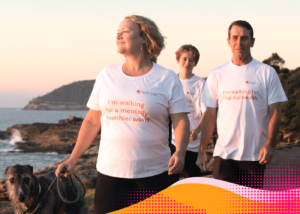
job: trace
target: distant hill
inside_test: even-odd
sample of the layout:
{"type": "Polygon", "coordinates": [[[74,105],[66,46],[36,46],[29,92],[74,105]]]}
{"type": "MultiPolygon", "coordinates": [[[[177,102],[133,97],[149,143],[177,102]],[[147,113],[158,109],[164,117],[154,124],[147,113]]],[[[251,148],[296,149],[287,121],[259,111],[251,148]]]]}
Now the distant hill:
{"type": "Polygon", "coordinates": [[[88,110],[86,104],[92,91],[95,80],[87,80],[83,81],[79,81],[66,85],[54,90],[51,92],[43,96],[40,96],[31,100],[24,108],[24,110],[88,110]]]}

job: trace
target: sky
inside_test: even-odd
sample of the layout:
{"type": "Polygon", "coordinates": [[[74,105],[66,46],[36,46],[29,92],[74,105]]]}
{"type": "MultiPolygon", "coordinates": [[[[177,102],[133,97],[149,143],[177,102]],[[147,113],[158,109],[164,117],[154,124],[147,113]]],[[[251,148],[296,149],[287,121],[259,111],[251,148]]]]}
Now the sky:
{"type": "Polygon", "coordinates": [[[230,0],[205,1],[201,0],[154,0],[150,1],[134,0],[112,0],[108,1],[90,0],[83,1],[75,0],[70,1],[46,0],[0,0],[0,107],[24,107],[32,98],[44,95],[57,88],[75,81],[95,79],[98,73],[105,65],[122,62],[124,58],[116,52],[116,35],[119,24],[125,16],[134,14],[145,16],[153,20],[158,26],[161,32],[166,38],[167,45],[158,58],[158,64],[178,72],[178,65],[175,59],[175,52],[182,44],[192,44],[200,50],[200,61],[193,71],[198,76],[207,77],[211,70],[229,61],[232,55],[227,43],[227,29],[231,22],[237,20],[246,20],[251,24],[254,30],[255,44],[251,51],[254,58],[261,61],[269,57],[272,53],[277,52],[286,62],[284,66],[290,69],[300,67],[299,53],[300,47],[299,9],[300,5],[300,0],[287,0],[283,1],[273,0],[254,0],[250,1],[230,0]]]}

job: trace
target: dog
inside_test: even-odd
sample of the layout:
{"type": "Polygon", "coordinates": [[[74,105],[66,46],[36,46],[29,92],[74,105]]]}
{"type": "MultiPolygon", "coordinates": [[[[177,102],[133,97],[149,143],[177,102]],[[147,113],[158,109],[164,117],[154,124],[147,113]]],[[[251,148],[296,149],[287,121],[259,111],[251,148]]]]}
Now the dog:
{"type": "MultiPolygon", "coordinates": [[[[10,200],[16,214],[84,214],[88,214],[88,208],[82,196],[76,203],[72,204],[68,204],[63,201],[58,194],[57,187],[56,183],[54,183],[48,192],[47,192],[48,188],[52,182],[56,177],[54,172],[49,172],[49,173],[39,177],[36,177],[33,173],[33,167],[29,165],[17,165],[6,168],[5,175],[6,176],[5,183],[9,199],[10,200]],[[46,192],[48,193],[42,201],[41,200],[44,196],[46,192]],[[40,206],[35,206],[40,202],[41,201],[40,206]]],[[[71,185],[68,178],[62,177],[61,176],[59,186],[61,194],[68,200],[75,200],[76,196],[72,189],[71,185]]]]}

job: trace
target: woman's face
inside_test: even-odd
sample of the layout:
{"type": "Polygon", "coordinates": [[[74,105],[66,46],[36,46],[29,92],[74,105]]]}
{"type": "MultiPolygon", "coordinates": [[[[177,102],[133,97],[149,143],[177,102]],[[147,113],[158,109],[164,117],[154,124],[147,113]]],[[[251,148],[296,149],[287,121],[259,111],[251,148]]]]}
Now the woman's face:
{"type": "Polygon", "coordinates": [[[181,72],[192,73],[192,71],[195,66],[195,61],[193,55],[188,51],[184,51],[181,55],[180,59],[179,59],[178,63],[180,67],[180,70],[181,72]]]}
{"type": "Polygon", "coordinates": [[[117,48],[117,52],[125,56],[128,55],[137,55],[142,54],[142,44],[146,42],[144,40],[140,35],[140,31],[138,25],[128,18],[125,18],[120,24],[118,30],[117,36],[116,38],[117,48]]]}

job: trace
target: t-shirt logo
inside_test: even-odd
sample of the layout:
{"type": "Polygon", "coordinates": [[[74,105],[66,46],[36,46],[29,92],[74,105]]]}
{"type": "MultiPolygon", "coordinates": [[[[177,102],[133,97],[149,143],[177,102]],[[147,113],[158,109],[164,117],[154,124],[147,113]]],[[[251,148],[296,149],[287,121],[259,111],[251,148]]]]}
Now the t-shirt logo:
{"type": "Polygon", "coordinates": [[[195,93],[190,92],[186,92],[188,96],[189,95],[194,95],[195,93]]]}
{"type": "Polygon", "coordinates": [[[135,91],[139,94],[149,95],[156,96],[158,95],[156,93],[152,93],[140,90],[135,91]]]}
{"type": "Polygon", "coordinates": [[[248,84],[254,85],[258,85],[262,84],[258,82],[254,82],[246,81],[246,84],[250,85],[248,84]]]}

